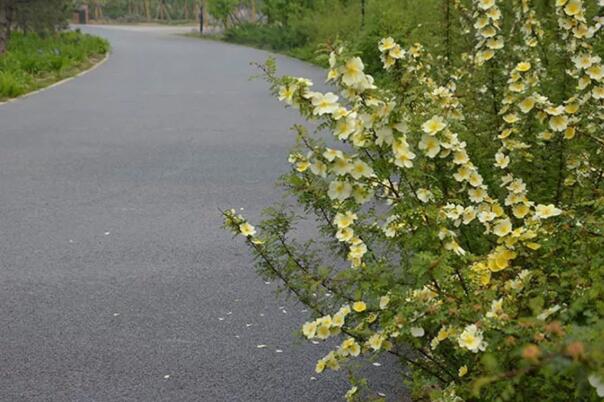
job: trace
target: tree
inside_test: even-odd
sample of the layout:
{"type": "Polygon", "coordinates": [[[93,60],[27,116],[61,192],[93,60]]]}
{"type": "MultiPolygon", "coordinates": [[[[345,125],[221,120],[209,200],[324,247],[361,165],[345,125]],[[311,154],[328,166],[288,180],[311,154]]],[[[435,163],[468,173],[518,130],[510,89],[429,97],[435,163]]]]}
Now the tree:
{"type": "Polygon", "coordinates": [[[68,17],[71,7],[71,1],[67,0],[0,0],[0,55],[5,52],[10,37],[11,31],[15,28],[25,32],[31,31],[41,34],[47,34],[66,27],[68,17]]]}

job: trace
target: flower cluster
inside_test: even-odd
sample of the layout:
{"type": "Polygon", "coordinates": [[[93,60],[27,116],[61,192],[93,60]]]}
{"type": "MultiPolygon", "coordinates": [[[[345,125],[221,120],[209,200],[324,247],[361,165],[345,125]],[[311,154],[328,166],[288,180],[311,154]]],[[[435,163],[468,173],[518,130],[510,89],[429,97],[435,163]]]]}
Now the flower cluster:
{"type": "MultiPolygon", "coordinates": [[[[286,237],[294,219],[271,219],[261,241],[253,227],[233,211],[226,214],[228,228],[246,237],[267,270],[277,274],[289,290],[314,309],[317,318],[302,325],[302,334],[315,342],[342,336],[343,341],[317,363],[316,372],[339,369],[355,356],[393,353],[414,370],[413,391],[436,400],[494,399],[512,383],[525,385],[525,393],[544,378],[574,395],[566,380],[582,375],[583,385],[575,387],[589,399],[591,390],[601,396],[604,349],[604,288],[593,283],[602,280],[602,231],[604,211],[603,163],[604,72],[599,54],[602,17],[579,0],[556,0],[555,15],[543,16],[530,0],[514,0],[509,13],[494,0],[474,0],[471,18],[475,34],[470,64],[463,55],[453,77],[432,63],[437,59],[420,44],[404,46],[387,36],[377,46],[390,89],[385,89],[366,70],[363,60],[340,45],[331,48],[327,78],[332,92],[317,92],[309,79],[276,76],[269,62],[265,72],[279,99],[300,111],[303,117],[320,125],[316,137],[297,126],[299,144],[288,157],[293,169],[284,182],[305,210],[316,215],[332,257],[341,257],[346,266],[317,258],[312,240],[300,248],[286,237]],[[554,32],[564,43],[546,43],[554,32]],[[504,29],[504,18],[510,18],[515,29],[504,29]],[[558,379],[551,377],[552,366],[561,373],[558,379]],[[552,53],[544,60],[545,45],[552,53]]],[[[361,392],[355,385],[347,397],[353,398],[361,392]]]]}

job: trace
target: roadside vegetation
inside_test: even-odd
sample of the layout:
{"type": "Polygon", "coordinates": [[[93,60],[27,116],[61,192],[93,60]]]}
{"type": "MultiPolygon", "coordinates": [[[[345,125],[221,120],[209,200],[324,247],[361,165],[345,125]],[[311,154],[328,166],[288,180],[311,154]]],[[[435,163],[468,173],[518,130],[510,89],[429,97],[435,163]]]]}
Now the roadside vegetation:
{"type": "MultiPolygon", "coordinates": [[[[298,144],[287,156],[292,168],[279,182],[292,201],[266,209],[263,219],[242,216],[236,209],[224,211],[225,228],[243,239],[255,258],[257,271],[308,306],[314,315],[300,326],[300,335],[315,343],[332,340],[333,349],[316,362],[315,372],[347,370],[351,384],[346,400],[384,400],[365,379],[363,368],[385,353],[398,359],[413,400],[447,402],[476,401],[601,401],[604,396],[604,88],[604,1],[560,0],[425,0],[367,1],[363,23],[360,1],[312,1],[264,2],[265,6],[298,4],[286,16],[273,17],[265,8],[263,22],[228,27],[224,38],[283,50],[325,63],[329,92],[320,92],[306,77],[278,76],[274,59],[259,67],[275,97],[301,114],[316,131],[299,124],[293,128],[298,144]],[[285,45],[279,30],[288,30],[296,39],[285,45]],[[303,238],[311,221],[316,222],[316,231],[303,238]]],[[[388,400],[404,399],[399,395],[388,395],[388,400]]]]}
{"type": "Polygon", "coordinates": [[[81,33],[66,31],[73,8],[72,0],[0,0],[0,100],[16,97],[51,84],[64,78],[74,75],[98,61],[107,53],[109,46],[105,40],[81,33]]]}
{"type": "Polygon", "coordinates": [[[13,34],[6,53],[0,57],[0,100],[9,98],[13,98],[46,86],[75,74],[90,67],[103,58],[109,48],[108,42],[100,38],[78,32],[63,32],[48,36],[43,36],[33,33],[22,33],[18,32],[13,34]]]}

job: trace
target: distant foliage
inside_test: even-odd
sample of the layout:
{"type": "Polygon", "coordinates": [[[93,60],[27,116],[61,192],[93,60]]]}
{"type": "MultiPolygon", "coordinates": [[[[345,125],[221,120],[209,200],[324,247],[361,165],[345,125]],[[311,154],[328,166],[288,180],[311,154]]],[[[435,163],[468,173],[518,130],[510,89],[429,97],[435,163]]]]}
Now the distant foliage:
{"type": "MultiPolygon", "coordinates": [[[[278,279],[284,288],[312,309],[315,317],[302,325],[301,335],[316,342],[338,337],[340,344],[316,363],[315,371],[352,369],[359,356],[369,362],[385,353],[396,356],[415,400],[448,401],[598,401],[604,397],[604,82],[603,47],[604,1],[448,0],[431,16],[442,21],[425,32],[418,22],[405,21],[394,38],[386,35],[365,52],[375,55],[370,65],[380,65],[382,76],[379,83],[367,72],[369,63],[340,43],[335,42],[329,51],[327,79],[335,92],[317,92],[309,79],[277,75],[273,60],[261,67],[275,95],[319,128],[313,135],[302,124],[294,127],[299,143],[288,156],[293,169],[280,182],[298,203],[270,208],[257,227],[233,209],[225,212],[225,228],[244,238],[256,260],[257,271],[266,278],[278,279]],[[317,223],[317,235],[305,242],[296,232],[302,218],[310,217],[317,223]],[[430,46],[419,43],[424,35],[430,46]]],[[[352,371],[347,400],[380,399],[358,372],[352,371]]],[[[408,10],[418,16],[426,11],[408,10]]]]}

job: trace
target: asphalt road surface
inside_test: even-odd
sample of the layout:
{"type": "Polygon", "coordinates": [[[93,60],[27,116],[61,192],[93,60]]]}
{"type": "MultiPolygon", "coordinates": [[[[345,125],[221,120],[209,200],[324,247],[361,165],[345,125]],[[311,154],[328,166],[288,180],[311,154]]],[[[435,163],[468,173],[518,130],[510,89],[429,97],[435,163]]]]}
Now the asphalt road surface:
{"type": "MultiPolygon", "coordinates": [[[[111,40],[113,50],[110,59],[95,71],[47,91],[0,107],[0,401],[339,401],[348,387],[343,374],[314,375],[314,364],[326,348],[297,340],[293,335],[308,316],[300,305],[275,299],[273,287],[256,276],[243,243],[222,230],[219,208],[244,207],[248,216],[255,219],[262,208],[281,198],[273,183],[287,168],[287,151],[294,141],[289,128],[298,118],[270,97],[266,82],[248,80],[255,72],[248,62],[265,60],[267,53],[242,47],[176,36],[166,31],[86,28],[111,40]]],[[[295,61],[280,57],[280,70],[324,81],[320,70],[295,61]]],[[[375,387],[388,395],[392,375],[387,366],[371,367],[375,387]]]]}

